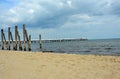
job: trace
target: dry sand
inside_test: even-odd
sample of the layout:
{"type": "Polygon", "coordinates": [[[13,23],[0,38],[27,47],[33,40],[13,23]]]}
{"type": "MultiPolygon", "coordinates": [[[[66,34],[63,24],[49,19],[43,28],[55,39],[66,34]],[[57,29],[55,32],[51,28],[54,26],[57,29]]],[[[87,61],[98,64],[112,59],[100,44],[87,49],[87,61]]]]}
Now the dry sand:
{"type": "Polygon", "coordinates": [[[0,51],[0,79],[120,79],[120,56],[108,56],[90,55],[82,55],[66,54],[40,53],[27,52],[9,51],[0,51]]]}

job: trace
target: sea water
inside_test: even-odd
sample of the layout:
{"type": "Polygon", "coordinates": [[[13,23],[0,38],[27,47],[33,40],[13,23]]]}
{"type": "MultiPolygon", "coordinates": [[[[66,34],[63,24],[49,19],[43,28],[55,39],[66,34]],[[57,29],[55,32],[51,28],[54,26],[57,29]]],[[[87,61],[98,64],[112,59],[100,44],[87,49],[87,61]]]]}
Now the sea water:
{"type": "Polygon", "coordinates": [[[46,52],[50,52],[61,53],[76,54],[91,54],[106,55],[120,55],[120,39],[107,39],[103,40],[90,40],[78,41],[80,40],[76,41],[63,41],[59,42],[61,41],[56,42],[58,41],[54,42],[43,42],[42,45],[42,49],[40,49],[40,47],[39,42],[31,43],[31,47],[32,51],[37,52],[41,51],[46,52]]]}
{"type": "MultiPolygon", "coordinates": [[[[78,41],[71,41],[55,42],[50,42],[46,43],[48,42],[42,44],[42,51],[54,52],[59,53],[63,53],[78,54],[100,54],[104,55],[102,54],[107,55],[120,55],[120,39],[107,39],[103,40],[94,40],[78,41]]],[[[41,51],[39,44],[40,43],[34,43],[30,46],[32,47],[32,51],[39,52],[37,51],[41,51]]]]}

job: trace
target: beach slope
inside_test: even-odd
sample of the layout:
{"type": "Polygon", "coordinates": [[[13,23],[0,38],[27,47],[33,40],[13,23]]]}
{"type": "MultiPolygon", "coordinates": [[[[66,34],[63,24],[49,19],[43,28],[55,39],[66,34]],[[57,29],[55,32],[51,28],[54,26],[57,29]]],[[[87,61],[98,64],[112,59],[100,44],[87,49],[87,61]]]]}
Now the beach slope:
{"type": "Polygon", "coordinates": [[[109,56],[91,55],[83,55],[67,54],[49,53],[44,53],[40,52],[38,53],[32,52],[14,51],[0,51],[0,79],[120,79],[120,56],[109,56]]]}

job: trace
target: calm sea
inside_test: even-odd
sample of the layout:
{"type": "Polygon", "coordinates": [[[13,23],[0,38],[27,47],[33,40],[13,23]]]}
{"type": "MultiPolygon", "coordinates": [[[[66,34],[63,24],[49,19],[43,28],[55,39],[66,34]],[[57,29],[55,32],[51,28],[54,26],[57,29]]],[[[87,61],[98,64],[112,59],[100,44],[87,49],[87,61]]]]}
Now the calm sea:
{"type": "MultiPolygon", "coordinates": [[[[62,53],[78,54],[97,54],[112,55],[120,55],[120,39],[108,39],[104,40],[94,40],[78,41],[69,41],[57,42],[53,42],[43,43],[42,47],[42,51],[46,51],[62,53]]],[[[32,46],[32,51],[39,52],[37,51],[41,51],[41,49],[39,47],[39,43],[32,43],[31,48],[32,46]]]]}
{"type": "Polygon", "coordinates": [[[100,54],[105,55],[120,55],[120,39],[107,39],[103,40],[94,40],[78,41],[70,41],[54,42],[44,42],[42,45],[42,50],[38,47],[40,47],[38,42],[34,43],[31,43],[31,45],[32,51],[36,52],[43,51],[51,52],[60,53],[77,54],[98,54],[102,55],[100,54]]]}

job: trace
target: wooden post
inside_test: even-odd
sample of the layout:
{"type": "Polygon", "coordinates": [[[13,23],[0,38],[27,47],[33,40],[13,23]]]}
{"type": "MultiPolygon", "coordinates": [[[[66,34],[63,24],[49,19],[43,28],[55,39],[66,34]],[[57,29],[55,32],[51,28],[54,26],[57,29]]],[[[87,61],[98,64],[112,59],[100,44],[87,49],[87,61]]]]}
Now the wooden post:
{"type": "MultiPolygon", "coordinates": [[[[19,33],[18,28],[19,27],[15,26],[15,43],[13,40],[12,34],[10,30],[10,27],[8,27],[8,41],[6,41],[5,35],[3,29],[1,29],[1,38],[2,50],[4,50],[6,44],[6,48],[9,50],[11,49],[10,45],[11,47],[11,42],[12,42],[13,48],[13,50],[17,50],[18,46],[19,43],[19,50],[22,50],[22,46],[19,33]],[[13,43],[14,43],[14,44],[13,45],[13,43]],[[11,40],[12,40],[12,41],[11,41],[11,40]]],[[[30,34],[28,38],[27,29],[26,31],[25,26],[23,23],[23,32],[24,46],[24,51],[26,51],[26,41],[28,45],[28,49],[30,52],[31,48],[31,36],[30,34]]]]}
{"type": "Polygon", "coordinates": [[[6,49],[10,50],[10,27],[8,27],[8,48],[6,49]]]}
{"type": "Polygon", "coordinates": [[[40,49],[42,49],[42,45],[41,34],[39,34],[39,39],[40,49]]]}
{"type": "Polygon", "coordinates": [[[10,31],[10,35],[12,42],[13,48],[14,50],[14,44],[13,41],[14,43],[13,39],[12,34],[10,31]]]}
{"type": "Polygon", "coordinates": [[[25,36],[27,40],[27,43],[29,41],[27,31],[25,28],[25,36]]]}
{"type": "Polygon", "coordinates": [[[20,37],[19,32],[17,26],[16,28],[16,39],[18,36],[18,38],[19,50],[22,50],[22,47],[20,37]]]}
{"type": "Polygon", "coordinates": [[[15,43],[14,50],[17,50],[17,26],[15,26],[15,43]]]}
{"type": "Polygon", "coordinates": [[[26,45],[25,34],[25,24],[23,24],[23,33],[24,45],[24,51],[26,51],[26,45]]]}
{"type": "MultiPolygon", "coordinates": [[[[4,32],[3,33],[3,47],[4,45],[4,44],[7,45],[7,44],[4,32]]],[[[6,46],[6,47],[7,47],[8,46],[6,46]]]]}
{"type": "Polygon", "coordinates": [[[6,43],[6,41],[5,34],[3,32],[4,43],[6,43]]]}
{"type": "Polygon", "coordinates": [[[28,49],[30,52],[31,50],[31,44],[30,46],[31,42],[31,34],[28,39],[28,36],[26,28],[25,30],[25,25],[23,25],[23,31],[24,43],[24,49],[26,52],[26,43],[27,41],[28,49]]]}
{"type": "Polygon", "coordinates": [[[1,29],[1,38],[2,46],[2,50],[4,50],[4,46],[3,35],[3,29],[1,29]]]}
{"type": "Polygon", "coordinates": [[[22,50],[22,46],[19,33],[17,28],[17,34],[19,42],[19,50],[22,50]]]}
{"type": "Polygon", "coordinates": [[[29,52],[31,50],[29,41],[27,31],[25,28],[25,36],[27,43],[29,52]]]}
{"type": "Polygon", "coordinates": [[[19,43],[19,50],[22,50],[22,46],[20,38],[20,35],[18,35],[19,43]]]}
{"type": "Polygon", "coordinates": [[[31,51],[31,35],[29,35],[28,47],[28,50],[31,51]]]}

